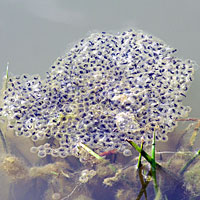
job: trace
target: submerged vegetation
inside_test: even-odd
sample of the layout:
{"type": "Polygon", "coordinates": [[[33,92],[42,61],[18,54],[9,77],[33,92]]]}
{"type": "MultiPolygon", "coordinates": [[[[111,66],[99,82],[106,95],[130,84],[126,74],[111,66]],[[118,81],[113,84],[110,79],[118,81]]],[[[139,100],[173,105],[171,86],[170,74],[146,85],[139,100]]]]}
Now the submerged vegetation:
{"type": "MultiPolygon", "coordinates": [[[[57,158],[50,160],[41,157],[36,163],[31,165],[16,156],[9,154],[5,154],[1,158],[0,168],[10,179],[10,194],[9,199],[23,199],[27,198],[32,199],[88,199],[138,199],[170,199],[174,198],[183,199],[198,199],[200,195],[199,192],[199,166],[200,162],[198,157],[200,152],[198,150],[197,154],[190,152],[175,152],[165,160],[160,160],[160,165],[156,160],[156,176],[153,176],[152,169],[148,167],[152,165],[153,158],[138,146],[134,144],[136,148],[147,161],[142,159],[139,168],[137,166],[138,155],[133,151],[133,156],[125,157],[123,154],[106,152],[104,157],[101,159],[89,151],[83,148],[79,151],[86,156],[83,164],[73,156],[62,159],[57,158]],[[21,187],[23,187],[23,191],[27,190],[27,194],[21,193],[21,187]],[[43,187],[43,190],[38,190],[38,187],[43,187]],[[31,191],[30,187],[34,187],[31,191]]],[[[164,157],[165,152],[161,153],[164,157]]]]}
{"type": "Polygon", "coordinates": [[[185,118],[191,109],[181,103],[192,80],[194,62],[189,60],[183,61],[175,57],[175,51],[160,40],[144,33],[130,30],[120,34],[114,35],[103,32],[94,34],[82,40],[71,49],[65,56],[58,58],[52,66],[45,79],[41,80],[40,76],[23,75],[10,77],[7,70],[0,99],[0,126],[1,150],[0,171],[8,177],[10,183],[8,200],[39,199],[50,200],[85,199],[110,199],[122,200],[135,199],[175,199],[196,200],[200,198],[199,179],[199,151],[195,154],[193,149],[200,125],[200,119],[185,118]],[[179,120],[190,124],[177,140],[177,152],[157,152],[157,141],[167,141],[167,133],[173,131],[179,120]]]}

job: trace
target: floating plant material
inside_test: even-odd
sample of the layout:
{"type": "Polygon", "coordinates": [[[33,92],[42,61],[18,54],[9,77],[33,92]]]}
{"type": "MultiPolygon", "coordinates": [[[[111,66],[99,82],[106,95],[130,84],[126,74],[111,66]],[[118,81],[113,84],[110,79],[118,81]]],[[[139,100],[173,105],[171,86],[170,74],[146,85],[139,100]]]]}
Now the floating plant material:
{"type": "Polygon", "coordinates": [[[63,57],[59,57],[51,67],[45,79],[41,80],[39,76],[22,75],[20,76],[9,77],[7,81],[7,88],[3,93],[1,102],[0,115],[3,119],[7,118],[9,127],[14,129],[17,136],[24,136],[30,138],[35,142],[39,140],[43,140],[44,144],[34,148],[40,157],[44,157],[48,154],[55,156],[64,157],[71,155],[77,155],[80,142],[87,145],[98,153],[114,149],[123,152],[128,146],[126,139],[139,143],[142,136],[146,144],[151,143],[154,130],[157,140],[167,140],[167,133],[173,130],[176,125],[176,120],[187,115],[191,108],[182,105],[182,100],[185,96],[192,78],[194,63],[190,60],[182,61],[173,54],[177,51],[153,36],[132,30],[120,34],[98,33],[91,34],[88,38],[83,39],[78,43],[63,57]]]}

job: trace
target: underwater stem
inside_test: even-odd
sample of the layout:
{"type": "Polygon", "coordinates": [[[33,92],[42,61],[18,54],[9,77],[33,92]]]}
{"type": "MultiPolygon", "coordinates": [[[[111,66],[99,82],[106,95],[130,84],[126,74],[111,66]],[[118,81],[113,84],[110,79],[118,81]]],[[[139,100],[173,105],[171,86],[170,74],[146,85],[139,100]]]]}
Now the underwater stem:
{"type": "Polygon", "coordinates": [[[2,141],[3,146],[6,153],[8,153],[8,150],[5,138],[0,128],[0,137],[2,141]]]}
{"type": "MultiPolygon", "coordinates": [[[[80,143],[80,146],[85,149],[88,153],[98,159],[99,160],[106,161],[108,160],[106,160],[102,157],[89,148],[89,147],[82,143],[80,143]]],[[[116,172],[116,168],[111,164],[109,162],[109,165],[108,165],[112,171],[116,172]]]]}
{"type": "Polygon", "coordinates": [[[198,150],[198,152],[186,163],[180,171],[180,175],[183,175],[188,168],[191,164],[200,154],[200,150],[198,150]]]}
{"type": "Polygon", "coordinates": [[[153,135],[152,150],[152,161],[151,165],[152,169],[152,174],[154,185],[155,194],[156,196],[158,192],[158,188],[156,176],[156,168],[155,153],[155,130],[153,135]]]}
{"type": "MultiPolygon", "coordinates": [[[[146,189],[151,180],[151,169],[148,173],[147,177],[146,182],[145,181],[142,185],[142,187],[138,195],[136,200],[140,200],[144,192],[144,194],[146,199],[146,189]]],[[[141,176],[143,176],[142,174],[141,176]]],[[[139,175],[140,177],[140,174],[139,175]]]]}
{"type": "MultiPolygon", "coordinates": [[[[138,163],[137,167],[138,169],[142,166],[141,161],[142,155],[143,154],[139,153],[138,163]]],[[[143,149],[144,139],[142,137],[141,142],[141,147],[140,147],[142,151],[143,149]]]]}
{"type": "MultiPolygon", "coordinates": [[[[153,163],[152,159],[153,160],[151,156],[148,154],[135,143],[133,141],[126,139],[126,140],[130,145],[131,143],[131,147],[132,145],[140,154],[141,152],[141,154],[152,166],[152,161],[153,163]]],[[[157,162],[156,165],[159,165],[157,162]]]]}
{"type": "Polygon", "coordinates": [[[81,143],[80,142],[80,146],[84,149],[91,155],[95,157],[96,159],[100,160],[104,160],[104,158],[100,156],[92,150],[87,146],[85,144],[81,143]]]}

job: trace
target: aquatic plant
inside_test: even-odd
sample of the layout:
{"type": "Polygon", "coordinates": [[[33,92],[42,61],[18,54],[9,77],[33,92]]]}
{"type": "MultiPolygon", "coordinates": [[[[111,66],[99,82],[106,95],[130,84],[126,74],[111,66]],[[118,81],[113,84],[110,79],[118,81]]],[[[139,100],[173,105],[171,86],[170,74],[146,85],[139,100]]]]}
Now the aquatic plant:
{"type": "Polygon", "coordinates": [[[177,125],[176,119],[186,116],[191,108],[182,105],[182,100],[185,96],[192,78],[194,63],[190,60],[183,61],[177,58],[174,54],[176,50],[168,46],[163,42],[152,36],[138,31],[130,30],[119,34],[99,33],[95,33],[77,43],[65,56],[59,57],[51,67],[45,79],[41,80],[40,76],[25,75],[9,77],[6,78],[6,86],[1,97],[1,101],[0,116],[2,120],[7,120],[9,128],[14,129],[16,135],[30,138],[34,143],[31,152],[37,152],[39,157],[43,158],[47,155],[64,158],[71,155],[78,156],[79,149],[77,144],[81,144],[87,145],[98,153],[115,149],[122,152],[128,147],[126,139],[139,143],[142,136],[144,139],[144,144],[150,144],[152,140],[154,131],[157,140],[167,141],[167,132],[172,131],[177,125]]]}
{"type": "Polygon", "coordinates": [[[24,163],[23,161],[16,157],[12,155],[7,155],[2,157],[1,158],[0,163],[0,167],[3,172],[4,170],[6,174],[10,177],[12,181],[18,181],[19,179],[23,179],[27,178],[28,174],[28,169],[24,163]]]}

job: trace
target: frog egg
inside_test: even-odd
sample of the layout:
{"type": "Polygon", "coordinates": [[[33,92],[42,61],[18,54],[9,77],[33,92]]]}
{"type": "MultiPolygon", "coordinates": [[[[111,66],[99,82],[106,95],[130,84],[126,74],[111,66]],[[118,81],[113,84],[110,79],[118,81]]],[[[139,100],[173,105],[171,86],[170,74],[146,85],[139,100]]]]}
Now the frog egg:
{"type": "Polygon", "coordinates": [[[38,157],[43,158],[46,156],[46,152],[44,151],[39,151],[38,153],[38,157]]]}
{"type": "Polygon", "coordinates": [[[33,142],[37,142],[39,139],[37,135],[32,135],[31,138],[33,142]]]}
{"type": "Polygon", "coordinates": [[[91,178],[96,175],[96,171],[94,170],[90,170],[88,175],[92,177],[91,178]]]}
{"type": "Polygon", "coordinates": [[[62,196],[58,193],[54,193],[52,196],[52,200],[59,200],[61,197],[62,196]]]}
{"type": "Polygon", "coordinates": [[[59,152],[55,149],[52,149],[51,154],[53,157],[58,157],[59,156],[59,152]]]}
{"type": "Polygon", "coordinates": [[[82,176],[87,176],[89,172],[86,168],[85,170],[82,170],[81,175],[82,176]]]}
{"type": "Polygon", "coordinates": [[[87,176],[81,176],[80,175],[79,180],[81,183],[85,183],[89,181],[87,180],[89,180],[87,176]]]}
{"type": "Polygon", "coordinates": [[[45,149],[44,145],[40,145],[39,147],[38,145],[38,150],[40,151],[44,151],[45,149]]]}
{"type": "Polygon", "coordinates": [[[87,162],[87,161],[84,157],[80,157],[79,160],[81,163],[86,164],[87,162]]]}
{"type": "Polygon", "coordinates": [[[30,148],[30,152],[33,153],[37,153],[38,151],[38,147],[33,146],[33,147],[30,148]]]}
{"type": "Polygon", "coordinates": [[[131,156],[132,154],[131,150],[127,149],[126,148],[123,152],[123,155],[127,157],[131,156]]]}
{"type": "Polygon", "coordinates": [[[51,155],[52,153],[52,148],[48,147],[49,148],[45,148],[45,151],[47,155],[51,155]]]}
{"type": "Polygon", "coordinates": [[[65,158],[69,155],[68,154],[66,151],[62,151],[58,153],[59,157],[61,158],[65,158]]]}

